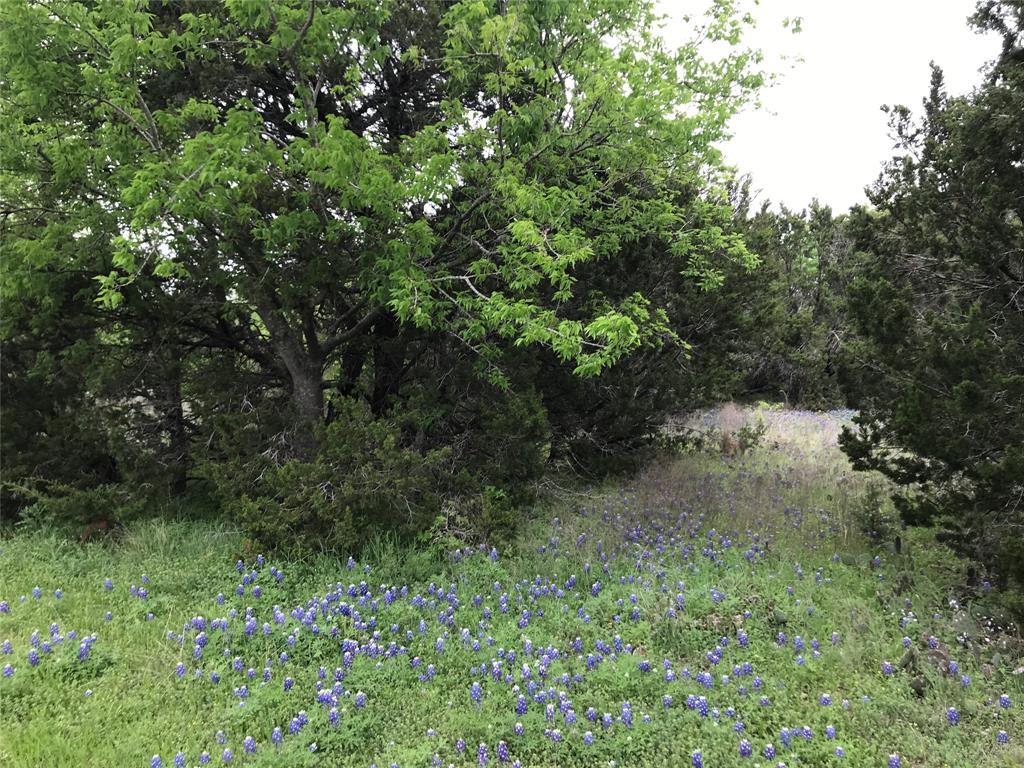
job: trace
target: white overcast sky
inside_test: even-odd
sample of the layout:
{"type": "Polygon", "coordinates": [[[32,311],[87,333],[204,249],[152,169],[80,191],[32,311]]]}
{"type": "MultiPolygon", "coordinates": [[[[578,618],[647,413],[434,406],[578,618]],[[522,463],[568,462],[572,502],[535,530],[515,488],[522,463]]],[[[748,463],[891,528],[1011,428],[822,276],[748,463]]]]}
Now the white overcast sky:
{"type": "MultiPolygon", "coordinates": [[[[765,0],[751,9],[759,21],[750,41],[765,52],[766,64],[781,74],[781,80],[762,94],[763,106],[738,115],[732,124],[733,138],[724,148],[727,161],[753,177],[753,187],[761,197],[800,211],[815,197],[839,212],[866,200],[863,189],[877,178],[883,164],[893,153],[886,116],[879,108],[884,104],[906,104],[917,114],[929,87],[929,62],[934,60],[944,71],[949,92],[964,93],[981,82],[980,67],[998,53],[998,37],[978,35],[965,21],[974,10],[975,0],[765,0]],[[802,31],[797,35],[783,28],[783,18],[802,16],[802,31]],[[803,61],[779,62],[782,55],[803,61]]],[[[681,17],[695,0],[659,0],[659,9],[673,20],[664,31],[667,41],[688,39],[681,17]]]]}

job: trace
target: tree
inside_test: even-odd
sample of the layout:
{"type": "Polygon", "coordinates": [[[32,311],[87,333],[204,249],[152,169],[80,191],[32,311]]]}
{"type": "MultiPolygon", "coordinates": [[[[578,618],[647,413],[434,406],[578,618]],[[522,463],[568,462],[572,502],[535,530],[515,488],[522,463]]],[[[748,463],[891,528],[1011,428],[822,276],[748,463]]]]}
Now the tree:
{"type": "Polygon", "coordinates": [[[860,339],[848,349],[847,382],[860,407],[856,430],[844,435],[843,446],[858,469],[879,469],[907,489],[898,502],[906,523],[941,525],[944,538],[991,569],[1001,582],[1024,582],[1024,273],[1024,5],[1019,2],[982,2],[973,23],[1003,35],[1003,47],[983,86],[968,96],[952,97],[945,93],[941,72],[933,68],[931,92],[919,123],[903,107],[893,111],[893,124],[902,154],[892,160],[870,194],[876,211],[862,209],[851,215],[850,232],[862,263],[848,303],[860,339]]]}
{"type": "Polygon", "coordinates": [[[651,3],[614,0],[574,3],[413,0],[262,0],[258,2],[98,3],[22,1],[3,5],[0,33],[3,174],[12,213],[3,248],[12,273],[5,300],[25,301],[24,281],[65,269],[97,276],[103,342],[156,335],[168,340],[189,401],[181,415],[206,434],[239,390],[222,373],[238,370],[273,417],[257,425],[263,441],[285,446],[277,461],[316,461],[325,427],[359,400],[376,419],[394,418],[405,446],[421,451],[456,434],[459,420],[447,386],[471,370],[496,392],[530,389],[513,368],[525,350],[543,351],[578,376],[595,376],[637,355],[679,346],[664,302],[623,281],[611,291],[586,281],[587,266],[612,265],[651,246],[674,272],[709,288],[719,282],[723,263],[749,260],[743,244],[716,225],[725,175],[714,143],[724,135],[728,118],[761,82],[755,53],[734,46],[722,58],[704,58],[699,39],[736,45],[747,21],[719,2],[689,44],[670,52],[657,36],[651,3]],[[441,360],[460,367],[440,388],[425,387],[426,365],[441,360]],[[446,424],[410,425],[404,414],[432,409],[446,424]],[[285,419],[270,405],[285,398],[285,419]],[[440,400],[424,405],[427,388],[440,400]]]}

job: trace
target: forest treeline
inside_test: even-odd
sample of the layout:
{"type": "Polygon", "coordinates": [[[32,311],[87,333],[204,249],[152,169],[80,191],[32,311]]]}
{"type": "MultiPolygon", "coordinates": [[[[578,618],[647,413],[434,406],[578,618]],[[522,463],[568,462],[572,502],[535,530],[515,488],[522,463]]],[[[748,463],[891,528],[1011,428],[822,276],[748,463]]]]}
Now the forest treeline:
{"type": "Polygon", "coordinates": [[[50,526],[163,513],[227,515],[262,545],[355,548],[375,530],[413,534],[443,521],[477,535],[503,536],[545,473],[570,471],[592,479],[635,467],[659,447],[665,417],[728,399],[766,399],[808,408],[853,407],[860,413],[842,445],[858,467],[880,470],[905,488],[898,504],[906,523],[941,525],[948,540],[1005,584],[1024,576],[1024,2],[981,2],[971,23],[1003,40],[981,86],[965,96],[947,94],[937,69],[923,110],[891,109],[896,152],[870,190],[870,205],[838,213],[816,203],[799,212],[757,203],[717,149],[733,116],[766,82],[759,54],[742,43],[750,20],[724,1],[693,23],[691,41],[671,50],[658,37],[653,8],[640,0],[449,2],[438,0],[267,0],[260,2],[89,3],[19,0],[0,7],[0,183],[3,509],[5,519],[50,526]]]}

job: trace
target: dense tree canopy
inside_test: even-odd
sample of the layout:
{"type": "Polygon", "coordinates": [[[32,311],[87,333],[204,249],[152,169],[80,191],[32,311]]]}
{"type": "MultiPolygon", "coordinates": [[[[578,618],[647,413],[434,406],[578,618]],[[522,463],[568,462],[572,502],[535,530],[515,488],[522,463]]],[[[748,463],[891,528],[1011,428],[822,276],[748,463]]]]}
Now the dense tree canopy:
{"type": "MultiPolygon", "coordinates": [[[[729,117],[760,82],[756,55],[737,46],[744,23],[727,3],[717,3],[683,47],[671,51],[659,40],[650,3],[613,0],[588,3],[276,0],[257,2],[58,2],[5,3],[0,31],[0,164],[3,169],[4,341],[14,361],[6,400],[23,415],[5,425],[5,444],[19,456],[14,478],[68,481],[49,469],[61,441],[80,440],[105,470],[83,484],[128,482],[139,455],[167,470],[172,491],[201,476],[232,496],[283,497],[236,480],[268,477],[262,464],[317,463],[348,433],[327,428],[340,418],[381,422],[381,446],[466,468],[507,481],[533,472],[488,452],[487,424],[511,408],[524,428],[519,448],[535,466],[581,438],[604,454],[618,436],[678,405],[678,394],[652,397],[633,419],[579,418],[594,393],[579,377],[671,375],[686,347],[672,313],[679,283],[713,289],[727,269],[754,263],[732,224],[718,151],[729,117]],[[730,53],[705,59],[700,40],[724,43],[730,53]]],[[[310,487],[335,487],[326,468],[310,487]]],[[[363,462],[352,454],[348,474],[363,462]]]]}
{"type": "Polygon", "coordinates": [[[871,197],[874,209],[854,212],[849,234],[861,256],[861,266],[847,298],[858,341],[849,347],[849,387],[861,408],[858,432],[846,436],[845,448],[860,468],[878,468],[911,491],[900,500],[906,522],[943,525],[951,542],[990,566],[1001,581],[1024,578],[1024,266],[1024,4],[986,2],[980,6],[974,23],[1002,34],[1003,47],[983,86],[969,96],[955,97],[945,93],[941,72],[934,70],[930,97],[920,121],[915,122],[907,109],[895,109],[893,123],[902,150],[875,185],[871,197]]]}

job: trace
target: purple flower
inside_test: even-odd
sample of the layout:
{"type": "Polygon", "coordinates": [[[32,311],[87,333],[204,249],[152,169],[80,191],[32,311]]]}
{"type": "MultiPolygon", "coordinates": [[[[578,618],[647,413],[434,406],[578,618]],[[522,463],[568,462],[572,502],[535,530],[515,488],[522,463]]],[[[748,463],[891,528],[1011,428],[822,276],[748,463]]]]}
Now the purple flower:
{"type": "Polygon", "coordinates": [[[959,724],[960,720],[960,715],[958,711],[955,707],[950,707],[947,711],[947,718],[950,725],[954,726],[959,724]]]}
{"type": "Polygon", "coordinates": [[[244,752],[251,754],[256,752],[256,743],[255,739],[251,736],[246,736],[243,742],[243,746],[244,752]]]}
{"type": "Polygon", "coordinates": [[[751,743],[746,739],[742,739],[739,744],[739,753],[740,757],[745,758],[749,757],[753,754],[753,749],[751,743]]]}
{"type": "Polygon", "coordinates": [[[695,750],[692,754],[692,768],[704,768],[704,765],[701,750],[695,750]]]}
{"type": "Polygon", "coordinates": [[[224,748],[221,758],[223,763],[227,764],[232,762],[233,758],[233,752],[228,748],[224,748]]]}
{"type": "Polygon", "coordinates": [[[881,669],[884,676],[890,676],[894,673],[893,665],[888,661],[883,661],[881,669]]]}
{"type": "Polygon", "coordinates": [[[1004,730],[1000,730],[997,734],[997,743],[1002,744],[1007,744],[1009,741],[1008,733],[1004,730]]]}
{"type": "Polygon", "coordinates": [[[486,744],[480,743],[478,747],[478,762],[480,766],[485,766],[488,762],[488,749],[486,744]]]}
{"type": "Polygon", "coordinates": [[[271,741],[275,746],[280,745],[283,739],[282,731],[280,727],[275,727],[272,732],[271,737],[271,741]]]}
{"type": "Polygon", "coordinates": [[[354,699],[354,703],[357,708],[361,708],[365,707],[367,700],[366,694],[361,691],[356,693],[354,699]]]}
{"type": "Polygon", "coordinates": [[[763,754],[766,759],[773,759],[776,755],[776,751],[774,746],[769,743],[764,747],[763,754]]]}
{"type": "Polygon", "coordinates": [[[1012,703],[1009,695],[1004,693],[1000,695],[999,700],[999,705],[1001,708],[1008,709],[1010,708],[1012,703]]]}
{"type": "Polygon", "coordinates": [[[505,741],[499,741],[497,745],[497,754],[500,762],[508,762],[510,759],[510,755],[508,747],[505,741]]]}
{"type": "Polygon", "coordinates": [[[152,756],[151,761],[151,768],[162,768],[163,764],[162,758],[157,754],[152,756]]]}
{"type": "Polygon", "coordinates": [[[898,754],[891,754],[888,759],[888,768],[901,768],[901,762],[900,758],[898,754]]]}
{"type": "Polygon", "coordinates": [[[174,760],[174,764],[175,768],[183,768],[186,764],[186,756],[184,752],[180,751],[175,754],[174,760]]]}
{"type": "Polygon", "coordinates": [[[589,746],[593,744],[595,739],[594,734],[590,731],[586,731],[583,735],[583,740],[584,744],[589,746]]]}

